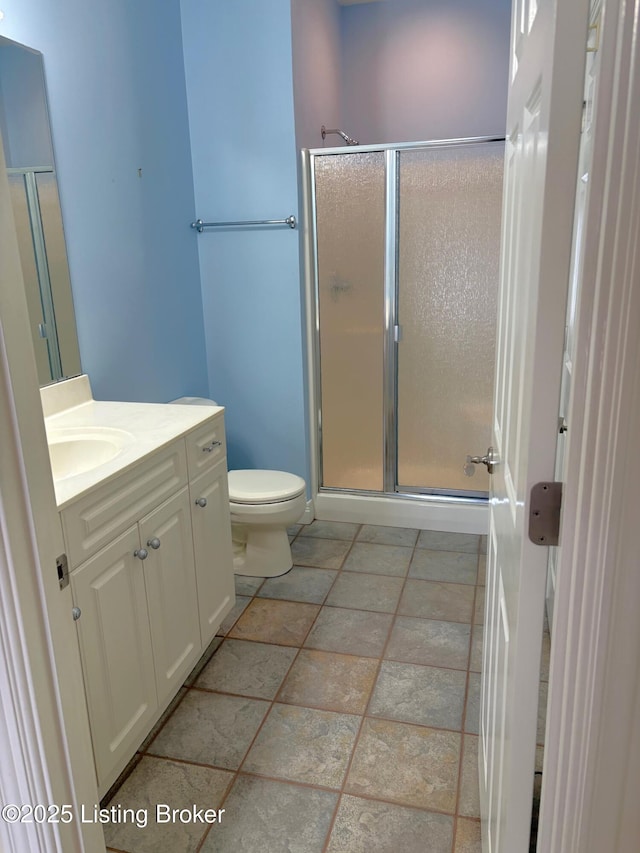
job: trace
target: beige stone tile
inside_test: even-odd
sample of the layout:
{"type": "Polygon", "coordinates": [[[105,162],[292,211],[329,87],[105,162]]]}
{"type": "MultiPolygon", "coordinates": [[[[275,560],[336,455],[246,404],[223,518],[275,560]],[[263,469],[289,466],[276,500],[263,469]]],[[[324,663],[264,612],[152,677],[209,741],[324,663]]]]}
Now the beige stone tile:
{"type": "Polygon", "coordinates": [[[332,788],[341,788],[361,720],[358,716],[281,704],[274,704],[245,760],[242,769],[247,772],[332,788]]]}
{"type": "Polygon", "coordinates": [[[322,853],[324,844],[339,794],[282,782],[246,776],[240,774],[225,802],[226,819],[212,828],[202,848],[202,853],[273,853],[291,851],[302,853],[322,853]]]}
{"type": "Polygon", "coordinates": [[[299,533],[300,537],[312,537],[336,540],[353,541],[360,527],[357,523],[314,520],[311,524],[303,526],[299,533]]]}
{"type": "Polygon", "coordinates": [[[404,578],[343,571],[336,581],[325,603],[332,606],[381,612],[394,612],[401,594],[404,578]]]}
{"type": "Polygon", "coordinates": [[[295,648],[227,638],[214,657],[202,672],[196,683],[196,687],[222,692],[267,699],[274,698],[297,653],[295,648]]]}
{"type": "Polygon", "coordinates": [[[485,587],[477,587],[474,614],[474,625],[484,625],[485,598],[485,587]]]}
{"type": "Polygon", "coordinates": [[[416,542],[419,531],[417,529],[372,525],[364,524],[357,537],[357,542],[368,542],[374,544],[396,545],[408,547],[414,547],[416,542]]]}
{"type": "Polygon", "coordinates": [[[258,577],[243,576],[236,574],[234,578],[236,595],[240,596],[251,597],[256,593],[264,582],[264,578],[258,577]]]}
{"type": "Polygon", "coordinates": [[[423,548],[437,550],[464,552],[478,554],[480,536],[474,534],[456,533],[423,530],[420,533],[417,544],[417,548],[423,548]]]}
{"type": "Polygon", "coordinates": [[[409,579],[405,586],[398,610],[399,615],[419,617],[430,619],[467,623],[471,622],[473,607],[474,587],[466,585],[409,579]]]}
{"type": "Polygon", "coordinates": [[[179,822],[157,823],[155,819],[157,803],[165,804],[172,808],[219,808],[225,794],[233,779],[233,773],[222,770],[175,762],[168,760],[145,756],[111,801],[110,805],[135,810],[146,810],[149,817],[146,827],[139,827],[133,822],[110,823],[104,826],[106,842],[110,847],[131,853],[194,853],[209,826],[197,822],[185,823],[179,822]]]}
{"type": "Polygon", "coordinates": [[[471,627],[467,624],[409,617],[398,616],[395,620],[388,646],[385,652],[385,658],[407,662],[466,670],[469,657],[469,648],[471,627]]]}
{"type": "Polygon", "coordinates": [[[536,743],[541,746],[544,746],[545,740],[545,736],[548,696],[548,683],[541,681],[539,685],[539,698],[537,724],[537,734],[536,743]]]}
{"type": "Polygon", "coordinates": [[[209,645],[192,671],[185,681],[184,686],[189,687],[195,682],[202,671],[207,665],[224,640],[221,636],[216,636],[209,645]]]}
{"type": "Polygon", "coordinates": [[[243,758],[269,708],[269,702],[259,700],[205,692],[191,689],[150,746],[148,751],[154,755],[184,760],[229,769],[237,769],[243,758]]]}
{"type": "Polygon", "coordinates": [[[326,853],[389,853],[396,850],[405,853],[451,853],[453,819],[448,816],[417,809],[345,795],[343,794],[326,853]]]}
{"type": "Polygon", "coordinates": [[[324,606],[305,642],[305,647],[356,655],[379,657],[382,653],[393,617],[387,614],[324,606]]]}
{"type": "Polygon", "coordinates": [[[404,577],[407,573],[413,550],[409,547],[390,545],[371,544],[366,542],[355,542],[344,564],[343,568],[348,571],[404,577]]]}
{"type": "Polygon", "coordinates": [[[461,731],[467,674],[462,671],[391,661],[383,661],[367,714],[399,721],[461,731]]]}
{"type": "Polygon", "coordinates": [[[187,694],[187,688],[181,688],[172,700],[153,727],[145,739],[140,746],[138,751],[142,753],[146,752],[149,746],[156,736],[187,694]]]}
{"type": "Polygon", "coordinates": [[[294,565],[333,569],[340,569],[351,546],[351,541],[332,540],[308,536],[299,534],[291,546],[294,565]]]}
{"type": "Polygon", "coordinates": [[[479,790],[478,765],[478,737],[471,735],[465,735],[464,740],[461,773],[460,796],[458,806],[458,814],[467,817],[480,817],[479,790]]]}
{"type": "Polygon", "coordinates": [[[483,645],[484,629],[482,625],[474,625],[472,629],[471,652],[469,669],[475,672],[481,672],[482,668],[483,645]]]}
{"type": "Polygon", "coordinates": [[[268,578],[264,583],[258,594],[258,597],[322,604],[326,597],[338,573],[336,570],[294,566],[290,571],[280,577],[268,578]]]}
{"type": "Polygon", "coordinates": [[[465,715],[464,731],[474,734],[479,734],[480,707],[481,693],[481,677],[479,673],[470,672],[469,676],[465,715]]]}
{"type": "Polygon", "coordinates": [[[224,637],[231,629],[241,614],[246,608],[251,600],[249,596],[236,595],[235,605],[225,618],[218,629],[217,634],[224,637]]]}
{"type": "Polygon", "coordinates": [[[544,631],[542,639],[541,659],[540,676],[540,681],[549,682],[550,657],[551,649],[551,641],[550,634],[546,631],[544,631]]]}
{"type": "Polygon", "coordinates": [[[229,634],[232,638],[294,646],[301,646],[320,609],[319,605],[267,599],[254,598],[229,634]]]}
{"type": "Polygon", "coordinates": [[[459,734],[415,725],[367,718],[363,725],[347,780],[345,791],[352,794],[382,799],[400,804],[453,813],[455,806],[461,738],[459,734]]]}
{"type": "Polygon", "coordinates": [[[377,659],[312,650],[302,649],[296,659],[278,695],[278,701],[353,714],[363,714],[374,684],[378,666],[377,659]]]}
{"type": "Polygon", "coordinates": [[[409,577],[418,579],[475,585],[477,577],[478,558],[476,554],[451,551],[441,551],[425,549],[416,549],[411,562],[409,572],[409,577]]]}
{"type": "Polygon", "coordinates": [[[457,821],[456,838],[454,853],[482,853],[481,838],[481,824],[479,820],[473,820],[466,818],[458,817],[457,821]]]}
{"type": "Polygon", "coordinates": [[[486,555],[480,554],[478,562],[478,573],[477,584],[481,586],[486,586],[486,555]]]}

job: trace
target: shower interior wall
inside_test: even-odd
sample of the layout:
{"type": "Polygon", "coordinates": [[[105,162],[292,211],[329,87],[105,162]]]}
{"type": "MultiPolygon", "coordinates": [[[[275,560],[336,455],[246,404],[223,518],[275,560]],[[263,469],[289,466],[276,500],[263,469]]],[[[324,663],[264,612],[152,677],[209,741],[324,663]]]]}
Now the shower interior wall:
{"type": "MultiPolygon", "coordinates": [[[[323,147],[320,126],[340,127],[362,144],[382,144],[424,140],[505,135],[511,4],[510,0],[399,0],[342,6],[335,0],[291,0],[296,135],[298,148],[323,147]]],[[[324,144],[328,147],[343,145],[338,136],[330,136],[324,144]]]]}

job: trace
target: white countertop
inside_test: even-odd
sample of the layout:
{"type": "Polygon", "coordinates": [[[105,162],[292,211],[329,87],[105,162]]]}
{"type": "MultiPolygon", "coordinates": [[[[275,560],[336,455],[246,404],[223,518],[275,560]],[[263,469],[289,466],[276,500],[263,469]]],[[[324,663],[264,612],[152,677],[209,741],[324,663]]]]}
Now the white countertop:
{"type": "Polygon", "coordinates": [[[54,481],[58,509],[63,509],[90,489],[117,476],[140,461],[146,456],[162,448],[224,410],[219,406],[96,401],[92,399],[88,378],[83,376],[41,389],[47,434],[52,435],[59,429],[75,429],[103,427],[125,431],[131,436],[117,456],[93,469],[54,481]],[[65,401],[73,404],[67,408],[63,407],[65,401]]]}

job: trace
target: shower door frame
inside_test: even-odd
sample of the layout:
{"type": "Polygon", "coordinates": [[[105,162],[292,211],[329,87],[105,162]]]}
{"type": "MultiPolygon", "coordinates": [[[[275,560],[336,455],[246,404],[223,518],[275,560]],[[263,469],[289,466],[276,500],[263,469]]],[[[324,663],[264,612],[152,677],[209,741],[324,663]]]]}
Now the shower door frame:
{"type": "MultiPolygon", "coordinates": [[[[361,498],[360,507],[372,507],[371,501],[390,499],[405,502],[395,515],[400,516],[410,515],[416,524],[422,519],[427,526],[432,523],[437,527],[444,524],[471,532],[483,531],[487,517],[488,493],[471,492],[463,493],[432,488],[403,492],[397,491],[397,443],[398,439],[397,370],[399,258],[398,239],[398,165],[401,152],[505,142],[502,135],[391,144],[342,146],[301,150],[301,193],[303,257],[306,308],[308,403],[311,473],[311,486],[316,506],[316,515],[328,518],[333,512],[327,508],[326,497],[341,498],[339,516],[345,518],[345,498],[361,498]],[[323,464],[319,287],[315,175],[316,157],[355,154],[359,153],[383,153],[385,162],[383,350],[383,491],[321,486],[323,464]]],[[[384,517],[374,511],[372,518],[384,517]]]]}

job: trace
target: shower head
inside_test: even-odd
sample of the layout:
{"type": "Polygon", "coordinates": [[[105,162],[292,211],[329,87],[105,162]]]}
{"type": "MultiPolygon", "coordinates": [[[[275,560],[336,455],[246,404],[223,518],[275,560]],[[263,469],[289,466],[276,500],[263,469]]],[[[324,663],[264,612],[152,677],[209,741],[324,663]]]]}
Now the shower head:
{"type": "Polygon", "coordinates": [[[359,145],[359,142],[351,137],[341,130],[337,128],[335,129],[328,129],[323,125],[321,128],[321,133],[323,141],[327,134],[336,134],[340,136],[348,146],[359,145]]]}

